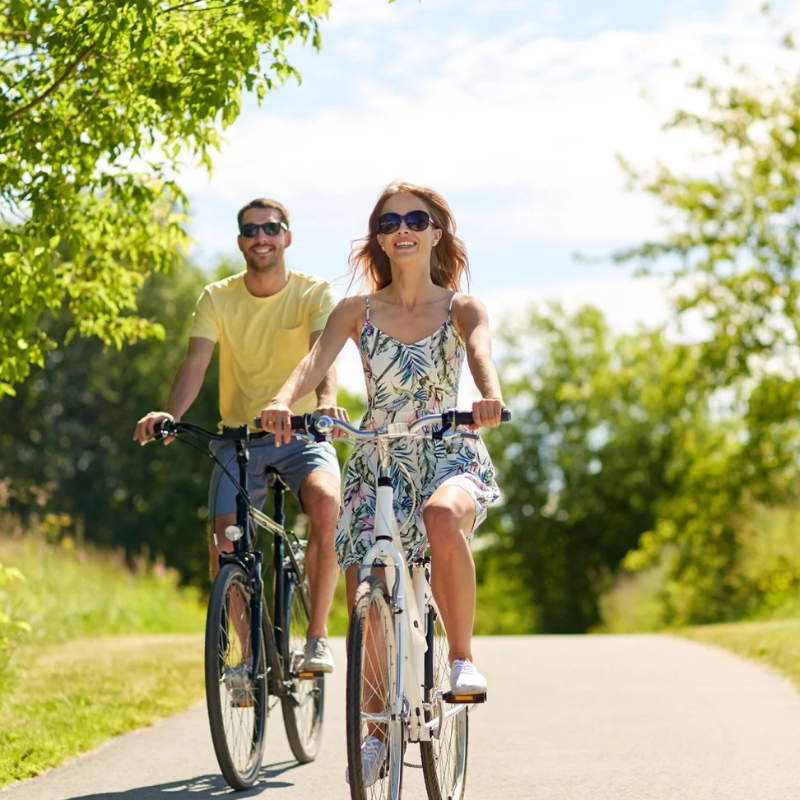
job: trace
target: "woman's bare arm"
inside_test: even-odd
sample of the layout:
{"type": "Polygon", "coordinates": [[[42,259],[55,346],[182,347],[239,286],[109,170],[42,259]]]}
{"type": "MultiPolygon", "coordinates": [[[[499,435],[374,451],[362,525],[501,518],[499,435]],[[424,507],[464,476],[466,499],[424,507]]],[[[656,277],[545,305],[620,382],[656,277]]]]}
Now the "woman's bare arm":
{"type": "Polygon", "coordinates": [[[297,399],[311,392],[321,384],[347,340],[354,336],[356,320],[356,309],[363,307],[363,300],[359,306],[355,301],[361,298],[346,298],[339,302],[329,317],[324,330],[314,344],[311,350],[300,362],[274,398],[262,411],[261,418],[264,429],[275,433],[275,441],[276,445],[290,441],[291,435],[289,424],[291,414],[290,407],[297,399]]]}
{"type": "Polygon", "coordinates": [[[466,344],[467,362],[475,384],[483,399],[473,404],[473,415],[476,421],[475,427],[492,427],[500,423],[500,416],[503,406],[501,388],[495,367],[492,361],[492,344],[488,316],[484,304],[478,299],[469,295],[458,295],[454,307],[454,321],[466,344]]]}

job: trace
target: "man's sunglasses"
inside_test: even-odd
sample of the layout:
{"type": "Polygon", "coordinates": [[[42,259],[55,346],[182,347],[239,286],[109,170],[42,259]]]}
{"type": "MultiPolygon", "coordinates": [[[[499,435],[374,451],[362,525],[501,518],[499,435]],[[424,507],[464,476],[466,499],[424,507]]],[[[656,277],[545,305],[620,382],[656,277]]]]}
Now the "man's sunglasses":
{"type": "Polygon", "coordinates": [[[279,234],[281,230],[288,231],[288,226],[283,222],[270,221],[262,224],[250,223],[243,224],[240,229],[241,235],[246,238],[254,238],[257,234],[259,228],[268,236],[275,236],[279,234]]]}
{"type": "Polygon", "coordinates": [[[434,222],[427,211],[420,210],[415,210],[404,215],[394,213],[386,213],[380,216],[378,222],[378,231],[382,234],[389,234],[398,230],[404,221],[409,230],[419,232],[426,230],[434,222]]]}

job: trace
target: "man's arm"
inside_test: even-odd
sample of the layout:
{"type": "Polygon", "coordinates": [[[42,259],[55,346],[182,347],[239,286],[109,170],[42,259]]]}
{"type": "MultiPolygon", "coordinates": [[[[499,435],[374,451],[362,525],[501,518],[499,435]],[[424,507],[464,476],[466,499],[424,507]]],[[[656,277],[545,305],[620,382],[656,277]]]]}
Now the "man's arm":
{"type": "MultiPolygon", "coordinates": [[[[153,437],[155,424],[170,417],[178,421],[185,414],[198,395],[214,350],[215,342],[201,337],[190,337],[188,351],[174,378],[165,411],[161,412],[150,412],[137,423],[133,438],[143,444],[153,437]]],[[[172,439],[164,439],[166,444],[172,439]]]]}
{"type": "MultiPolygon", "coordinates": [[[[320,383],[316,388],[317,402],[318,408],[323,409],[332,408],[336,406],[338,390],[337,375],[335,364],[332,364],[320,383]]],[[[322,329],[311,333],[309,341],[309,351],[312,350],[315,344],[322,334],[322,329]]]]}

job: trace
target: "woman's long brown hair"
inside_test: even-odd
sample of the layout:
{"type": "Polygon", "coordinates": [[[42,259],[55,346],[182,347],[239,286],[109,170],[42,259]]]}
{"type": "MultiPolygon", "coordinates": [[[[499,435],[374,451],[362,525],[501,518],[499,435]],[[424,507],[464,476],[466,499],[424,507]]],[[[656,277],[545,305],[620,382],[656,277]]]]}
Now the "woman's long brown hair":
{"type": "Polygon", "coordinates": [[[402,193],[413,194],[424,202],[436,228],[442,231],[442,237],[431,253],[431,278],[434,284],[457,292],[461,290],[462,275],[466,278],[467,288],[470,280],[467,251],[463,242],[455,236],[456,224],[451,209],[443,197],[432,189],[405,182],[395,182],[386,187],[377,202],[369,218],[369,234],[355,243],[349,261],[349,271],[353,280],[358,278],[367,291],[377,291],[386,287],[392,282],[392,278],[389,258],[378,242],[378,220],[389,197],[402,193]]]}

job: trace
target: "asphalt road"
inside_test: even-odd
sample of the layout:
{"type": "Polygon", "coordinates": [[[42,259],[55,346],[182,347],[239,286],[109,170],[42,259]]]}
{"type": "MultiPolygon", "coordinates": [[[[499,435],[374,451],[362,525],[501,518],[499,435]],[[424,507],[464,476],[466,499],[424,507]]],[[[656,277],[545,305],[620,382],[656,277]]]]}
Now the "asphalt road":
{"type": "MultiPolygon", "coordinates": [[[[490,680],[490,701],[471,715],[467,797],[476,800],[781,800],[800,799],[800,697],[788,682],[758,666],[717,649],[670,637],[650,636],[485,638],[475,641],[476,661],[490,680]]],[[[150,728],[125,735],[64,766],[0,792],[0,800],[198,800],[227,794],[211,746],[203,704],[150,728]]],[[[350,796],[344,780],[344,643],[337,640],[334,649],[340,667],[328,683],[324,744],[316,763],[300,767],[291,758],[278,709],[270,718],[262,782],[241,797],[262,797],[274,800],[345,800],[350,796]]],[[[421,770],[405,769],[404,798],[425,798],[421,770]]],[[[406,758],[419,761],[413,746],[406,758]]]]}

